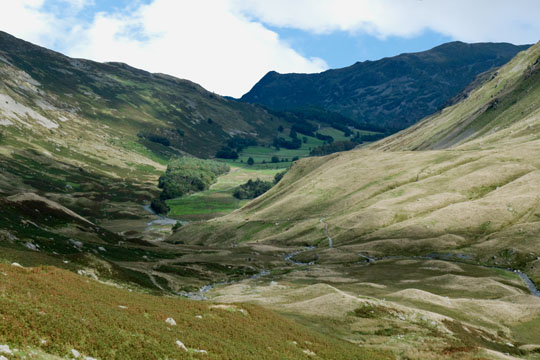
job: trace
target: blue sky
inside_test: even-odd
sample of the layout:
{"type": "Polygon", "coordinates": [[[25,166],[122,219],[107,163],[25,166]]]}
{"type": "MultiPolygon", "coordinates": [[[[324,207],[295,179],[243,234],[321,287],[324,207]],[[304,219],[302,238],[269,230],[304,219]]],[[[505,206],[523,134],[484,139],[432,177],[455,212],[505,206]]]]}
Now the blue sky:
{"type": "Polygon", "coordinates": [[[537,0],[377,0],[101,0],[17,0],[4,4],[0,16],[0,29],[21,38],[72,56],[100,61],[119,61],[153,72],[160,72],[191,80],[216,93],[238,97],[245,93],[268,71],[312,73],[351,65],[358,61],[373,60],[402,53],[426,50],[449,41],[534,43],[540,39],[540,24],[537,20],[540,4],[537,0]]]}

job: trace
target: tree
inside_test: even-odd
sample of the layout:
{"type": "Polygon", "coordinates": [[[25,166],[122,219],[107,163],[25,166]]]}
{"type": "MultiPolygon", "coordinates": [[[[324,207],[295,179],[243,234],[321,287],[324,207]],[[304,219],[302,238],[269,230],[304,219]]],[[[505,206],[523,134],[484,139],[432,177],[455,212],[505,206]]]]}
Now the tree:
{"type": "Polygon", "coordinates": [[[307,143],[308,140],[307,137],[304,136],[302,139],[303,141],[303,143],[307,143]]]}
{"type": "Polygon", "coordinates": [[[278,132],[282,133],[284,130],[283,126],[281,125],[279,125],[278,130],[278,132]]]}
{"type": "Polygon", "coordinates": [[[279,161],[279,160],[278,156],[274,156],[276,155],[272,156],[271,161],[273,163],[278,163],[279,161]]]}
{"type": "Polygon", "coordinates": [[[297,139],[297,133],[295,129],[293,128],[291,128],[289,136],[293,139],[297,139]]]}
{"type": "Polygon", "coordinates": [[[250,165],[250,166],[254,164],[254,159],[251,157],[249,157],[247,161],[247,164],[250,165]]]}

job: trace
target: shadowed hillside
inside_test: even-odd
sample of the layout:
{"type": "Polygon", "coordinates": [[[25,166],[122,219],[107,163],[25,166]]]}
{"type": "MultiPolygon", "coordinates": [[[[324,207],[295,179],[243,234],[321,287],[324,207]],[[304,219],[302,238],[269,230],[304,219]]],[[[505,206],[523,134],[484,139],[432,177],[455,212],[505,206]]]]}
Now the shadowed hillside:
{"type": "Polygon", "coordinates": [[[269,72],[246,94],[242,97],[242,101],[261,104],[273,109],[292,109],[313,106],[339,113],[359,123],[383,127],[388,133],[406,128],[422,118],[435,112],[482,73],[492,68],[503,65],[520,51],[525,50],[529,46],[516,46],[504,43],[496,44],[491,43],[471,44],[453,42],[439,46],[427,51],[400,55],[375,61],[359,62],[349,67],[331,70],[318,74],[279,74],[275,72],[269,72]]]}

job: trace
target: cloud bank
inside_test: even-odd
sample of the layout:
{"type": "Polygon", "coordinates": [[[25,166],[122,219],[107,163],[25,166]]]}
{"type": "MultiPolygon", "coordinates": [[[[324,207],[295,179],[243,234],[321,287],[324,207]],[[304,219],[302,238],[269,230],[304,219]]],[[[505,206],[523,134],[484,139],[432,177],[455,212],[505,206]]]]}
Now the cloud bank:
{"type": "Polygon", "coordinates": [[[309,33],[320,34],[341,31],[369,34],[383,39],[388,36],[413,37],[430,30],[467,42],[493,41],[505,41],[522,44],[537,42],[540,32],[540,24],[535,17],[540,11],[540,2],[529,0],[477,0],[473,1],[457,0],[274,0],[151,0],[146,3],[134,2],[129,7],[111,12],[95,12],[89,21],[76,15],[85,9],[97,8],[93,0],[19,0],[10,2],[0,13],[0,29],[29,41],[64,52],[71,56],[87,58],[99,61],[120,61],[149,71],[166,73],[195,81],[210,90],[224,95],[241,96],[270,69],[280,72],[320,72],[328,67],[324,60],[305,56],[294,49],[268,27],[300,29],[309,33]]]}

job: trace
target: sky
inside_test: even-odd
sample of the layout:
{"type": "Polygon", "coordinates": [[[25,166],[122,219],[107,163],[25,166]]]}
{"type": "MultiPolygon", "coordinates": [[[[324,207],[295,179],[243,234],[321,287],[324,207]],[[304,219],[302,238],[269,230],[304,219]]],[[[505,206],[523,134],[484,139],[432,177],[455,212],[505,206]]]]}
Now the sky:
{"type": "Polygon", "coordinates": [[[193,81],[218,94],[239,97],[250,90],[255,83],[269,71],[307,73],[314,73],[351,65],[358,61],[373,60],[406,52],[423,51],[449,41],[480,42],[510,42],[516,44],[531,44],[540,40],[540,22],[536,20],[540,11],[540,1],[533,0],[251,0],[1,0],[0,29],[17,37],[71,56],[99,61],[119,61],[148,71],[164,73],[193,81]]]}

